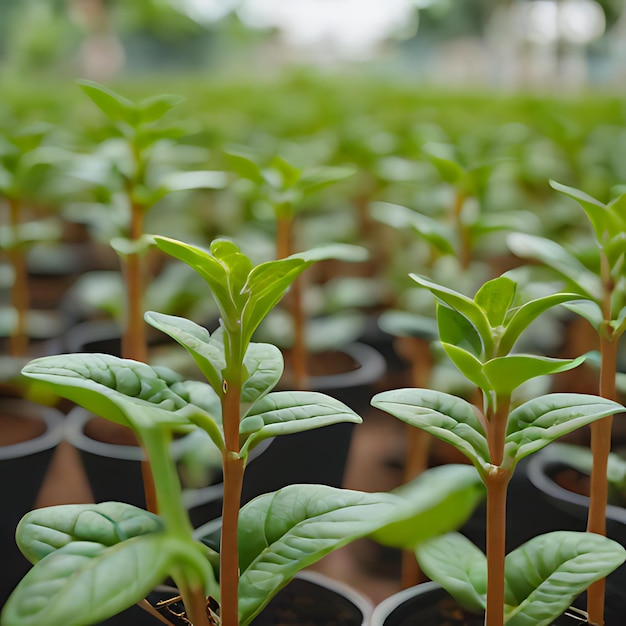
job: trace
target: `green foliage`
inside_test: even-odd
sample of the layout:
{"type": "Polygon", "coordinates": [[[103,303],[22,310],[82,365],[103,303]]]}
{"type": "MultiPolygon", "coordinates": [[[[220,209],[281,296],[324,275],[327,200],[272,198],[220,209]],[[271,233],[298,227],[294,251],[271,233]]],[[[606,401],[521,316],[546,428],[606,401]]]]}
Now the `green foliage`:
{"type": "MultiPolygon", "coordinates": [[[[506,556],[505,569],[505,625],[510,626],[548,626],[570,606],[573,600],[591,584],[611,572],[626,560],[626,550],[615,541],[592,533],[557,531],[533,538],[506,556]]],[[[486,605],[487,571],[486,559],[480,550],[462,535],[454,533],[424,542],[417,547],[416,554],[425,573],[440,584],[468,608],[474,611],[484,610],[486,605]]]]}

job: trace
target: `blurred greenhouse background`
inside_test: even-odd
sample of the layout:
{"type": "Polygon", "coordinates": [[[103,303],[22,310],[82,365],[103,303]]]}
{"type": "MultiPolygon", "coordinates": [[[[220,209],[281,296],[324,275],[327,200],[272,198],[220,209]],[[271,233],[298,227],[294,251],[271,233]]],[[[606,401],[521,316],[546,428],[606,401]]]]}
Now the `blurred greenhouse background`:
{"type": "Polygon", "coordinates": [[[196,72],[207,77],[215,74],[238,75],[272,73],[295,64],[335,71],[371,71],[421,82],[457,86],[475,85],[502,88],[578,88],[588,85],[620,88],[626,74],[626,12],[623,0],[377,0],[3,0],[0,4],[0,63],[3,79],[77,76],[104,81],[127,75],[196,72]]]}

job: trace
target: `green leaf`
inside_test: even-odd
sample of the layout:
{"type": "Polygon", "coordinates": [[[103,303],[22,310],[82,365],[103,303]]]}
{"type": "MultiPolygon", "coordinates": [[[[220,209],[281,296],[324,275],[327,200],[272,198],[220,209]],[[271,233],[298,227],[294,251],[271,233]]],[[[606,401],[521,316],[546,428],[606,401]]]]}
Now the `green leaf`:
{"type": "Polygon", "coordinates": [[[474,301],[485,313],[489,322],[492,327],[497,327],[503,324],[507,313],[513,302],[515,295],[517,286],[516,282],[505,276],[501,276],[483,284],[474,297],[474,301]]]}
{"type": "Polygon", "coordinates": [[[297,187],[305,198],[320,191],[325,188],[348,178],[356,173],[356,168],[352,167],[326,166],[304,171],[297,182],[297,187]]]}
{"type": "Polygon", "coordinates": [[[359,537],[366,536],[388,520],[390,513],[401,502],[391,494],[372,494],[334,488],[323,485],[290,485],[276,492],[258,497],[243,507],[240,514],[239,535],[241,577],[239,584],[239,613],[241,626],[247,625],[277,591],[281,588],[299,571],[336,549],[359,537]]]}
{"type": "Polygon", "coordinates": [[[539,450],[552,441],[581,427],[607,416],[626,410],[623,406],[615,402],[594,395],[554,393],[538,397],[526,402],[513,410],[508,418],[505,448],[505,459],[510,459],[516,462],[528,455],[539,450]]]}
{"type": "Polygon", "coordinates": [[[126,257],[132,254],[141,255],[145,254],[154,244],[154,237],[151,235],[145,234],[137,239],[131,239],[123,237],[114,237],[110,242],[111,247],[117,252],[120,257],[126,257]]]}
{"type": "Polygon", "coordinates": [[[264,180],[260,166],[245,149],[231,149],[225,153],[227,163],[231,169],[243,178],[251,180],[258,185],[262,185],[264,180]]]}
{"type": "Polygon", "coordinates": [[[162,177],[160,182],[168,192],[185,191],[204,189],[220,189],[226,187],[227,183],[227,177],[225,173],[220,171],[199,170],[200,171],[172,172],[162,177]]]}
{"type": "Polygon", "coordinates": [[[238,318],[238,311],[229,289],[229,274],[227,266],[215,257],[208,251],[167,237],[155,236],[155,242],[158,247],[171,256],[184,262],[197,272],[208,284],[212,292],[224,321],[234,323],[238,318]]]}
{"type": "Polygon", "coordinates": [[[265,395],[253,405],[251,409],[240,422],[240,434],[248,436],[242,450],[242,455],[246,454],[263,440],[275,436],[310,430],[333,424],[346,422],[355,423],[361,423],[362,419],[343,403],[329,396],[318,392],[296,391],[281,391],[265,395]]]}
{"type": "MultiPolygon", "coordinates": [[[[510,352],[523,331],[541,314],[551,308],[560,304],[568,303],[567,308],[574,306],[570,303],[574,300],[580,300],[580,295],[572,293],[556,293],[536,299],[522,305],[514,310],[512,315],[505,324],[505,329],[500,339],[498,346],[498,356],[502,356],[510,352]]],[[[582,300],[580,304],[586,304],[582,300]]]]}
{"type": "Polygon", "coordinates": [[[192,321],[185,318],[149,311],[144,315],[145,319],[149,324],[173,338],[189,352],[217,395],[221,395],[223,382],[222,372],[226,365],[225,360],[222,332],[215,332],[212,337],[208,330],[192,321]]]}
{"type": "Polygon", "coordinates": [[[403,500],[404,504],[399,506],[392,522],[373,532],[371,538],[383,545],[403,549],[413,549],[420,543],[438,535],[457,529],[466,521],[485,494],[483,484],[475,468],[469,465],[448,464],[427,470],[411,481],[395,489],[391,492],[403,500]]]}
{"type": "Polygon", "coordinates": [[[492,331],[487,317],[484,312],[473,300],[462,294],[453,290],[438,284],[425,277],[410,273],[410,277],[422,287],[428,289],[437,299],[458,312],[467,318],[469,322],[473,325],[480,336],[483,343],[483,350],[485,354],[491,354],[493,350],[493,344],[492,331]]]}
{"type": "Polygon", "coordinates": [[[414,229],[438,250],[445,254],[453,255],[458,247],[458,235],[442,221],[434,219],[403,206],[386,202],[375,202],[371,211],[373,217],[378,221],[398,229],[410,227],[414,229]]]}
{"type": "Polygon", "coordinates": [[[39,626],[66,626],[70,624],[77,626],[98,623],[143,599],[155,586],[163,581],[172,565],[175,555],[170,543],[164,535],[157,533],[135,537],[109,547],[99,543],[84,541],[72,542],[39,561],[21,581],[5,605],[2,615],[2,625],[39,626]]]}
{"type": "Polygon", "coordinates": [[[589,195],[577,189],[563,185],[554,181],[549,181],[552,188],[565,194],[577,201],[584,210],[593,228],[597,242],[601,245],[608,237],[612,237],[623,229],[623,225],[608,207],[589,195]]]}
{"type": "Polygon", "coordinates": [[[140,101],[137,106],[139,111],[140,121],[143,124],[149,124],[159,120],[165,116],[170,111],[178,105],[185,101],[185,97],[173,94],[159,94],[140,101]]]}
{"type": "Polygon", "coordinates": [[[421,568],[427,576],[439,584],[462,605],[471,611],[484,611],[486,605],[487,571],[486,558],[482,551],[467,538],[459,533],[448,533],[420,544],[415,549],[415,553],[421,568]]]}
{"type": "Polygon", "coordinates": [[[158,424],[162,426],[182,427],[191,425],[186,415],[191,408],[187,400],[173,390],[179,380],[176,374],[164,368],[155,369],[144,363],[128,360],[105,354],[62,354],[34,359],[21,370],[25,376],[44,382],[60,396],[69,399],[97,415],[124,425],[137,428],[152,427],[158,424]]]}
{"type": "Polygon", "coordinates": [[[437,325],[436,321],[429,317],[404,311],[394,310],[387,310],[381,314],[378,320],[378,325],[383,331],[396,336],[402,337],[406,336],[432,340],[437,338],[437,325]]]}
{"type": "Polygon", "coordinates": [[[72,542],[86,541],[95,542],[107,546],[111,546],[134,537],[164,531],[164,524],[158,516],[129,504],[118,502],[105,502],[97,504],[85,504],[63,505],[32,510],[23,517],[16,530],[16,541],[21,551],[31,563],[35,563],[72,542]]]}
{"type": "Polygon", "coordinates": [[[483,352],[483,344],[481,338],[477,332],[475,326],[463,315],[457,311],[437,302],[436,309],[437,326],[440,340],[444,344],[450,344],[469,353],[479,361],[484,357],[483,352]]]}
{"type": "Polygon", "coordinates": [[[443,343],[441,344],[449,358],[467,379],[485,391],[493,391],[490,379],[484,374],[483,363],[472,354],[464,349],[449,343],[443,343]]]}
{"type": "Polygon", "coordinates": [[[467,177],[466,171],[456,162],[451,159],[441,156],[450,150],[450,146],[443,144],[429,143],[422,147],[425,156],[435,167],[444,181],[452,185],[461,185],[467,177]]]}
{"type": "Polygon", "coordinates": [[[606,576],[626,560],[626,550],[616,542],[596,534],[583,532],[556,531],[533,538],[506,556],[506,570],[507,602],[513,606],[508,607],[505,623],[509,626],[548,626],[572,604],[573,600],[592,583],[606,576]]]}
{"type": "Polygon", "coordinates": [[[538,261],[550,267],[569,280],[580,289],[582,294],[597,301],[602,298],[602,287],[599,277],[585,267],[578,259],[559,244],[546,238],[523,233],[513,233],[507,237],[507,243],[512,252],[519,257],[538,261]]]}
{"type": "Polygon", "coordinates": [[[107,117],[113,121],[118,121],[122,120],[133,126],[136,118],[136,106],[129,100],[117,93],[95,82],[87,80],[77,80],[76,82],[82,90],[98,107],[107,117]]]}
{"type": "Polygon", "coordinates": [[[375,395],[371,402],[373,406],[388,413],[413,426],[421,429],[454,446],[472,461],[479,470],[487,471],[490,461],[490,456],[484,428],[477,416],[476,410],[471,404],[456,396],[428,389],[409,389],[389,390],[375,395]]]}
{"type": "Polygon", "coordinates": [[[515,354],[492,359],[483,365],[483,372],[490,383],[490,388],[498,394],[509,395],[521,384],[536,377],[554,374],[575,368],[585,360],[584,356],[573,359],[558,359],[532,355],[515,354]]]}
{"type": "Polygon", "coordinates": [[[284,367],[282,352],[275,345],[264,343],[250,343],[244,358],[244,366],[247,376],[242,386],[241,395],[241,406],[243,415],[246,415],[251,406],[275,387],[282,375],[284,367]]]}

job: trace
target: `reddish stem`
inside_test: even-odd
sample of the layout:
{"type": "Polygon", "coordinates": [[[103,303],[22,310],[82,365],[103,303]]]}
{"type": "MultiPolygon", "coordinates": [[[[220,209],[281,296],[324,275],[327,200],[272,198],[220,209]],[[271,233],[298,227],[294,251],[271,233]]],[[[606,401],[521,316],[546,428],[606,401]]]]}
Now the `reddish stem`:
{"type": "MultiPolygon", "coordinates": [[[[14,281],[11,293],[11,303],[16,313],[16,324],[11,334],[10,341],[10,355],[16,357],[20,357],[26,354],[28,347],[27,315],[30,304],[30,299],[28,283],[28,277],[25,254],[18,243],[7,252],[7,256],[12,268],[14,276],[14,281]]],[[[20,221],[21,203],[18,198],[8,198],[10,213],[10,225],[17,239],[17,233],[20,221]]]]}
{"type": "Polygon", "coordinates": [[[222,399],[223,422],[226,448],[223,455],[224,475],[224,497],[223,501],[220,570],[221,608],[222,626],[238,626],[238,591],[239,573],[238,540],[237,533],[244,468],[243,460],[238,457],[239,449],[239,419],[241,386],[237,380],[231,380],[225,387],[225,393],[222,399]]]}

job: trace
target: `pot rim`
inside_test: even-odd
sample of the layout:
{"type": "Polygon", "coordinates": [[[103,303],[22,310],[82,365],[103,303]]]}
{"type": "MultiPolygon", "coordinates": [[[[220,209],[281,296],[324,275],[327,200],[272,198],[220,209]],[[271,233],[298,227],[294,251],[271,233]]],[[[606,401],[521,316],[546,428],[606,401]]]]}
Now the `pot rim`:
{"type": "Polygon", "coordinates": [[[439,584],[433,581],[427,581],[400,591],[388,597],[382,601],[375,607],[371,616],[371,626],[383,626],[385,619],[390,616],[394,609],[417,595],[421,595],[439,590],[446,591],[439,584]]]}
{"type": "Polygon", "coordinates": [[[29,440],[0,447],[0,459],[5,460],[32,455],[55,447],[64,439],[64,415],[56,409],[29,400],[17,398],[11,398],[4,401],[4,406],[8,408],[8,412],[20,416],[32,416],[45,422],[46,430],[39,436],[29,440]]]}
{"type": "MultiPolygon", "coordinates": [[[[531,457],[527,466],[527,475],[530,482],[542,493],[549,497],[569,504],[588,509],[590,498],[571,491],[561,486],[550,477],[550,470],[559,467],[569,467],[567,461],[556,449],[547,446],[531,457]]],[[[608,504],[606,510],[607,519],[612,519],[626,525],[626,509],[612,504],[608,504]]]]}
{"type": "Polygon", "coordinates": [[[385,373],[388,366],[384,357],[376,348],[361,342],[355,341],[341,347],[339,351],[344,352],[358,363],[359,367],[354,370],[343,373],[329,375],[309,376],[310,388],[319,391],[324,391],[336,389],[368,385],[378,381],[385,373]]]}

